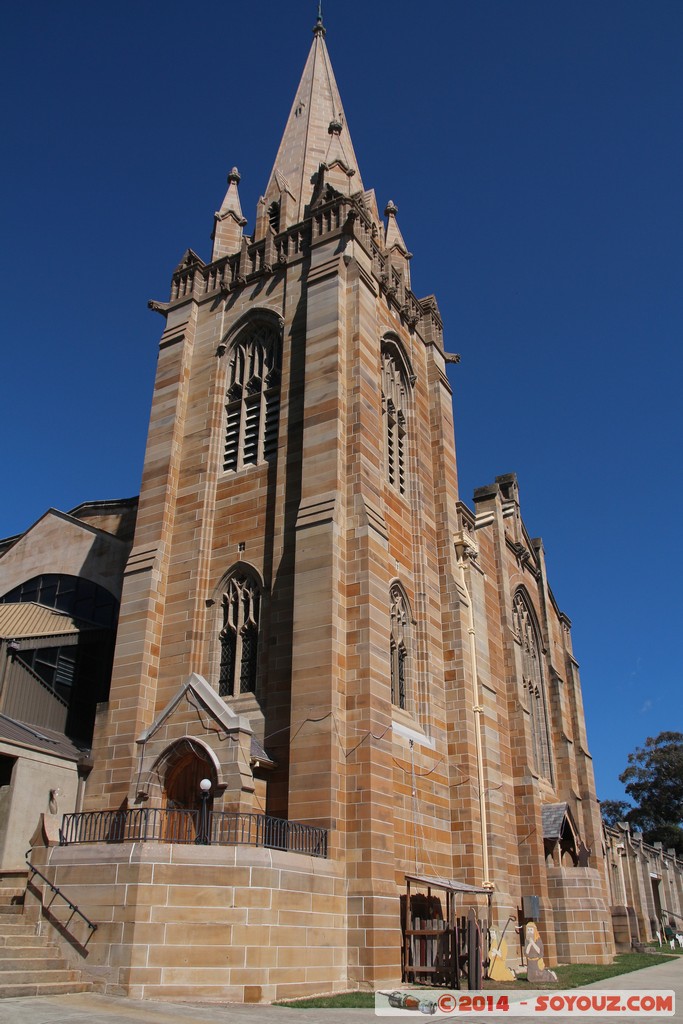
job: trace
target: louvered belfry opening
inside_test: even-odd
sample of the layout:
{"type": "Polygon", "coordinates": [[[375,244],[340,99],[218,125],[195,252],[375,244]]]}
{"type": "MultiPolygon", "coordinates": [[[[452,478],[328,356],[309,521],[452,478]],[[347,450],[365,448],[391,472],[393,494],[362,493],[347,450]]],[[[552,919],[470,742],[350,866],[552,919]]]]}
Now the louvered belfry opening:
{"type": "Polygon", "coordinates": [[[226,424],[223,467],[224,471],[236,471],[274,458],[277,450],[280,400],[280,340],[278,332],[267,324],[247,327],[231,349],[226,403],[226,424]]]}

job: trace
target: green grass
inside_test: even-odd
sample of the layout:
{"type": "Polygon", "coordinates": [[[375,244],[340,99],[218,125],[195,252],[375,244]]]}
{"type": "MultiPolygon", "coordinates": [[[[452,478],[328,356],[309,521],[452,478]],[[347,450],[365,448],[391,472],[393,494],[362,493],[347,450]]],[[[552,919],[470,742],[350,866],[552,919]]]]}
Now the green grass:
{"type": "MultiPolygon", "coordinates": [[[[575,964],[564,965],[553,968],[558,978],[557,982],[546,985],[531,985],[523,974],[515,982],[495,983],[485,980],[484,989],[503,989],[507,990],[524,989],[566,989],[579,987],[666,962],[670,959],[670,954],[628,953],[617,955],[613,964],[607,965],[575,964]]],[[[317,1008],[355,1008],[374,1009],[375,997],[373,992],[348,992],[334,995],[314,997],[296,1000],[279,1001],[275,1005],[296,1009],[317,1008]]]]}
{"type": "Polygon", "coordinates": [[[672,950],[668,943],[660,947],[658,943],[655,941],[647,944],[650,948],[667,955],[683,955],[683,949],[676,945],[676,947],[672,950]]]}
{"type": "Polygon", "coordinates": [[[617,955],[613,963],[606,965],[580,964],[568,964],[551,968],[557,975],[557,981],[544,984],[531,984],[527,979],[525,974],[520,974],[514,983],[496,983],[486,982],[484,987],[506,988],[551,989],[569,989],[594,983],[666,962],[672,958],[665,954],[628,953],[617,955]]]}
{"type": "Polygon", "coordinates": [[[374,992],[348,992],[334,995],[314,997],[296,1000],[278,1001],[275,1005],[296,1009],[304,1008],[352,1008],[375,1009],[375,997],[374,992]]]}
{"type": "Polygon", "coordinates": [[[617,955],[614,962],[608,965],[596,965],[574,964],[560,966],[554,969],[558,977],[558,987],[565,988],[577,987],[607,979],[666,962],[671,958],[665,954],[626,953],[617,955]]]}

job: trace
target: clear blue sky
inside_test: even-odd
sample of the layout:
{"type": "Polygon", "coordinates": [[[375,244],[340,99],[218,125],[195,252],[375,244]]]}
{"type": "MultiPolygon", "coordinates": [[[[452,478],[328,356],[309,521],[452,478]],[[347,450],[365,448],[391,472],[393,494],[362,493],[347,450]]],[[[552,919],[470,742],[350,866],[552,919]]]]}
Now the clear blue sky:
{"type": "MultiPolygon", "coordinates": [[[[436,294],[445,321],[447,349],[463,354],[452,372],[462,498],[504,472],[517,471],[527,530],[543,537],[554,596],[572,620],[600,798],[617,798],[628,751],[663,729],[683,730],[681,475],[683,87],[683,2],[677,0],[422,0],[326,0],[327,39],[365,185],[397,203],[417,295],[436,294]]],[[[4,241],[0,278],[5,375],[1,408],[4,481],[0,537],[20,532],[52,505],[65,511],[84,500],[131,496],[138,491],[161,318],[145,309],[148,298],[167,300],[171,272],[188,246],[209,259],[212,218],[224,194],[226,174],[235,163],[242,173],[241,198],[251,227],[311,40],[316,4],[305,0],[188,4],[175,0],[102,4],[38,0],[5,10],[0,71],[3,105],[0,211],[4,241]]]]}

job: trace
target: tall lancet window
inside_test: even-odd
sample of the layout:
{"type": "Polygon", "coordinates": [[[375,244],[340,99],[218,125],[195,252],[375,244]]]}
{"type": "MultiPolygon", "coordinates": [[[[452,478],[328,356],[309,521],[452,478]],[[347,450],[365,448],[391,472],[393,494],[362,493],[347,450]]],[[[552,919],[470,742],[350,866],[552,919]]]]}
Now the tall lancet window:
{"type": "Polygon", "coordinates": [[[514,629],[516,637],[521,646],[522,656],[523,685],[527,695],[530,715],[533,766],[540,776],[552,781],[552,768],[551,745],[548,718],[547,696],[543,673],[539,633],[533,612],[523,592],[519,590],[514,597],[513,606],[514,629]]]}
{"type": "Polygon", "coordinates": [[[226,422],[223,467],[224,471],[232,471],[274,459],[277,453],[280,398],[280,367],[281,349],[279,331],[267,324],[259,324],[245,329],[230,350],[226,408],[226,422]]]}
{"type": "Polygon", "coordinates": [[[229,579],[222,600],[222,627],[219,635],[220,647],[219,695],[223,697],[256,692],[258,653],[258,633],[261,591],[256,580],[247,574],[236,574],[229,579]]]}
{"type": "Polygon", "coordinates": [[[402,494],[406,494],[407,482],[407,453],[406,421],[407,401],[407,390],[406,375],[392,347],[383,347],[382,356],[382,407],[384,431],[386,475],[389,483],[402,494]]]}
{"type": "Polygon", "coordinates": [[[393,705],[403,709],[407,709],[407,703],[409,682],[408,678],[409,636],[410,613],[406,596],[399,584],[394,584],[390,591],[390,626],[391,700],[393,705]]]}

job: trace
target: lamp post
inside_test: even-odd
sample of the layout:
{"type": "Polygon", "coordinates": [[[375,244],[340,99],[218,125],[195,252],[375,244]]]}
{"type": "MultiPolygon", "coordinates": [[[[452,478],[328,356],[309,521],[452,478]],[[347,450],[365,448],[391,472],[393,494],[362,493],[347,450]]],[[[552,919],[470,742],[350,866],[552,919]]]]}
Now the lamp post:
{"type": "Polygon", "coordinates": [[[204,778],[199,783],[201,795],[200,827],[196,842],[203,845],[209,845],[210,841],[208,815],[208,800],[211,788],[211,780],[204,778]]]}

